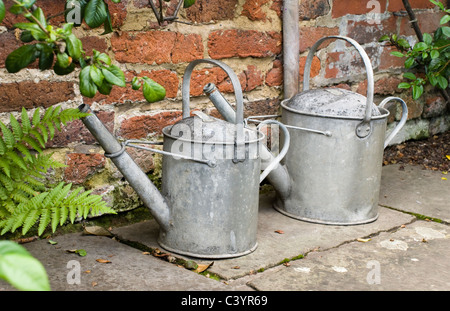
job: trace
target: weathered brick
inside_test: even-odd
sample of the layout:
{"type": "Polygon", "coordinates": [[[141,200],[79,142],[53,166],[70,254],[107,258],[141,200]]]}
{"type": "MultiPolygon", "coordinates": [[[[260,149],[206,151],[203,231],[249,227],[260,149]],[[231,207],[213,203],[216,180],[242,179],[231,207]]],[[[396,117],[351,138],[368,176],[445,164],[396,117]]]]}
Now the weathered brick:
{"type": "Polygon", "coordinates": [[[111,18],[111,22],[114,28],[115,27],[119,27],[123,25],[127,17],[127,4],[128,0],[123,0],[119,3],[115,3],[111,1],[108,2],[108,7],[110,12],[111,18]]]}
{"type": "MultiPolygon", "coordinates": [[[[66,147],[72,144],[86,144],[88,145],[97,144],[97,141],[89,131],[84,125],[81,120],[75,120],[62,127],[60,131],[56,131],[53,139],[48,141],[46,145],[48,147],[66,147]]],[[[95,113],[100,120],[111,133],[115,132],[114,131],[114,112],[109,112],[101,111],[95,113]]]]}
{"type": "Polygon", "coordinates": [[[246,17],[253,21],[265,21],[267,18],[267,16],[263,9],[263,6],[269,2],[269,0],[246,0],[244,4],[243,5],[243,9],[241,14],[246,17]]]}
{"type": "Polygon", "coordinates": [[[386,8],[387,0],[378,0],[374,2],[375,5],[379,5],[380,12],[373,11],[378,9],[378,7],[372,5],[372,2],[368,1],[354,0],[350,0],[344,1],[334,0],[332,8],[332,18],[338,18],[344,16],[348,14],[357,15],[361,15],[371,13],[381,13],[385,12],[386,8]]]}
{"type": "Polygon", "coordinates": [[[116,60],[122,63],[139,63],[154,64],[188,62],[203,57],[203,46],[200,35],[194,34],[184,35],[179,33],[167,31],[152,31],[150,32],[129,32],[117,33],[111,37],[111,44],[116,60]]]}
{"type": "MultiPolygon", "coordinates": [[[[416,17],[418,21],[419,27],[423,33],[428,33],[433,34],[436,29],[440,26],[440,18],[446,13],[438,12],[416,12],[416,17]]],[[[415,35],[415,33],[408,17],[404,17],[401,21],[400,26],[400,31],[399,33],[405,36],[415,35]]]]}
{"type": "Polygon", "coordinates": [[[394,16],[390,17],[390,18],[380,21],[380,23],[370,23],[366,20],[362,21],[348,21],[347,30],[347,36],[355,40],[360,44],[363,44],[371,42],[378,42],[381,36],[392,33],[396,33],[397,23],[397,18],[394,16]]]}
{"type": "MultiPolygon", "coordinates": [[[[317,77],[315,76],[319,75],[321,68],[321,63],[319,58],[315,56],[314,56],[311,63],[310,74],[310,78],[317,77]]],[[[299,77],[300,81],[303,81],[305,67],[306,59],[308,57],[301,57],[299,60],[299,77]]]]}
{"type": "MultiPolygon", "coordinates": [[[[329,28],[327,27],[314,27],[306,26],[304,27],[300,27],[299,33],[300,39],[300,52],[303,52],[312,47],[317,41],[323,37],[334,35],[338,35],[340,30],[336,27],[329,28]]],[[[318,49],[322,49],[334,41],[332,40],[327,40],[320,45],[318,49]]]]}
{"type": "Polygon", "coordinates": [[[396,50],[396,48],[391,46],[385,45],[386,46],[382,47],[382,51],[379,58],[379,64],[378,69],[381,70],[385,70],[389,69],[400,68],[404,66],[404,64],[405,58],[401,58],[397,57],[391,55],[391,52],[396,50]]]}
{"type": "Polygon", "coordinates": [[[20,47],[22,44],[15,36],[13,31],[8,31],[0,34],[0,68],[4,68],[5,66],[5,62],[8,55],[16,49],[20,47]]]}
{"type": "Polygon", "coordinates": [[[97,36],[89,36],[85,37],[81,37],[80,40],[81,40],[83,45],[83,49],[85,50],[87,56],[92,56],[93,54],[92,50],[93,51],[94,49],[100,52],[104,52],[106,51],[108,47],[105,38],[97,36]]]}
{"type": "MultiPolygon", "coordinates": [[[[433,8],[435,5],[428,0],[409,0],[410,6],[414,9],[422,9],[433,8]]],[[[388,11],[393,12],[401,11],[405,11],[404,5],[403,5],[402,1],[389,1],[388,7],[388,11]]]]}
{"type": "MultiPolygon", "coordinates": [[[[341,51],[331,52],[327,54],[325,69],[325,78],[349,78],[362,74],[366,74],[366,69],[364,64],[358,51],[354,49],[349,47],[348,50],[346,47],[345,51],[341,51]]],[[[372,67],[373,65],[373,61],[377,58],[379,51],[377,47],[366,46],[364,49],[367,54],[369,59],[372,60],[372,67]]]]}
{"type": "Polygon", "coordinates": [[[305,1],[301,1],[299,5],[299,16],[300,20],[311,20],[316,18],[320,16],[327,15],[331,9],[328,0],[307,0],[305,1]]]}
{"type": "Polygon", "coordinates": [[[221,1],[217,0],[197,0],[194,5],[185,10],[187,19],[199,23],[203,23],[212,21],[216,21],[232,19],[234,16],[238,1],[236,0],[221,1]]]}
{"type": "Polygon", "coordinates": [[[49,82],[44,80],[37,83],[30,81],[11,83],[0,83],[0,112],[20,111],[22,107],[29,109],[37,107],[49,107],[55,104],[75,98],[74,90],[74,86],[72,82],[49,82]]]}
{"type": "MultiPolygon", "coordinates": [[[[110,95],[103,95],[98,93],[92,98],[85,98],[85,103],[91,104],[95,102],[102,104],[122,103],[129,102],[144,102],[145,100],[143,95],[142,88],[139,90],[133,90],[131,86],[123,87],[113,86],[110,95]]],[[[177,74],[169,70],[156,70],[152,71],[143,71],[138,74],[133,71],[125,71],[125,77],[127,81],[131,81],[135,76],[142,77],[146,76],[163,86],[166,91],[166,98],[174,98],[177,96],[179,80],[177,74]]]]}
{"type": "MultiPolygon", "coordinates": [[[[65,1],[57,0],[37,0],[36,3],[37,6],[42,8],[47,18],[51,16],[56,16],[51,19],[51,25],[59,25],[64,23],[64,16],[58,14],[65,11],[64,10],[65,1]]],[[[6,13],[5,18],[1,24],[2,26],[6,26],[8,29],[13,28],[14,23],[25,22],[29,21],[21,15],[16,15],[9,12],[9,8],[13,5],[13,0],[5,0],[4,2],[7,9],[6,13]]]]}
{"type": "Polygon", "coordinates": [[[281,61],[276,59],[273,63],[272,69],[270,69],[266,75],[265,80],[265,84],[272,87],[273,86],[281,86],[283,81],[283,65],[281,61]]]}
{"type": "Polygon", "coordinates": [[[67,155],[66,165],[67,165],[64,171],[64,177],[65,181],[76,184],[80,184],[86,181],[90,177],[100,170],[104,168],[106,160],[104,155],[96,153],[89,154],[77,153],[72,153],[67,155]]]}
{"type": "MultiPolygon", "coordinates": [[[[271,86],[281,86],[283,82],[283,65],[281,61],[277,60],[273,62],[273,68],[267,73],[265,81],[266,85],[271,86]]],[[[311,65],[310,76],[312,78],[316,76],[320,73],[321,67],[320,59],[314,55],[311,65]]],[[[306,57],[301,57],[299,60],[299,82],[303,81],[304,70],[305,70],[306,57]]]]}
{"type": "Polygon", "coordinates": [[[254,57],[258,58],[276,55],[280,53],[282,48],[281,37],[281,33],[273,31],[263,32],[252,30],[240,30],[234,29],[232,30],[220,30],[211,32],[208,38],[208,52],[210,57],[216,59],[235,57],[254,57]]]}
{"type": "MultiPolygon", "coordinates": [[[[375,94],[384,95],[393,95],[401,90],[397,88],[398,84],[403,80],[396,77],[385,77],[375,81],[374,86],[374,92],[375,94]]],[[[366,94],[367,92],[367,80],[363,81],[358,84],[357,92],[362,94],[366,94]]]]}
{"type": "Polygon", "coordinates": [[[434,96],[427,98],[425,104],[423,108],[423,112],[422,117],[426,118],[430,118],[437,117],[441,115],[445,114],[447,107],[447,102],[440,96],[434,96]]]}
{"type": "Polygon", "coordinates": [[[153,115],[145,115],[137,116],[126,119],[122,122],[121,126],[118,132],[118,135],[126,139],[134,139],[145,138],[149,136],[160,135],[162,134],[162,129],[167,126],[173,124],[181,119],[181,111],[166,111],[153,115]]]}

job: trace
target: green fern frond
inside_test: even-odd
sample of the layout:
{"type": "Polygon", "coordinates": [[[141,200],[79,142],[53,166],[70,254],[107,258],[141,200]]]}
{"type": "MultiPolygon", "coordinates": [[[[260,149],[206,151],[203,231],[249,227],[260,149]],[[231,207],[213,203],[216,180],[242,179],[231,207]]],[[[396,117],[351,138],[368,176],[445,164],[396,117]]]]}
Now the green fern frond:
{"type": "Polygon", "coordinates": [[[11,149],[14,145],[15,141],[14,136],[10,130],[9,129],[4,123],[0,121],[0,128],[2,132],[3,136],[3,139],[7,149],[11,149]]]}
{"type": "Polygon", "coordinates": [[[13,131],[13,135],[15,139],[15,141],[19,141],[23,136],[23,133],[22,128],[19,123],[16,119],[11,113],[10,116],[10,125],[13,131]]]}
{"type": "Polygon", "coordinates": [[[71,121],[87,116],[87,113],[82,113],[77,109],[68,109],[62,110],[60,105],[46,109],[44,113],[37,107],[30,118],[26,109],[22,108],[20,120],[11,115],[9,127],[0,121],[0,235],[17,230],[22,226],[22,234],[26,234],[29,230],[37,224],[38,234],[41,235],[50,224],[53,233],[58,226],[69,220],[73,223],[78,216],[85,218],[91,215],[98,215],[102,213],[116,213],[113,209],[107,206],[101,196],[93,195],[91,191],[86,191],[81,187],[72,190],[72,184],[60,183],[53,188],[44,183],[45,177],[50,168],[66,167],[65,165],[53,159],[51,154],[43,154],[47,142],[54,138],[55,132],[71,121]]]}

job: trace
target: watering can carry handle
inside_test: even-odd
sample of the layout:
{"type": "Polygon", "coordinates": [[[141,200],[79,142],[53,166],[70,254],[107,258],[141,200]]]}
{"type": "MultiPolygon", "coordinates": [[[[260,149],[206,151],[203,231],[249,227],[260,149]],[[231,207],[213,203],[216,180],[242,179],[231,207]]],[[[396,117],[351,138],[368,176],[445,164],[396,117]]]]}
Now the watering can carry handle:
{"type": "Polygon", "coordinates": [[[271,171],[277,167],[277,166],[284,157],[286,154],[289,148],[290,142],[290,136],[289,132],[287,128],[284,124],[279,122],[275,120],[265,120],[260,123],[257,127],[258,131],[262,125],[267,124],[276,124],[280,126],[284,134],[285,138],[282,150],[279,153],[269,164],[266,168],[260,175],[260,183],[264,180],[271,171]]]}
{"type": "Polygon", "coordinates": [[[241,85],[239,80],[232,69],[228,66],[220,61],[209,59],[199,59],[191,62],[186,68],[182,84],[182,117],[186,118],[190,116],[190,83],[192,72],[195,66],[201,63],[207,63],[215,65],[225,71],[231,80],[234,90],[236,101],[236,117],[235,121],[236,127],[236,141],[235,162],[241,162],[244,158],[245,149],[244,143],[245,139],[244,134],[244,119],[243,96],[241,85]]]}
{"type": "Polygon", "coordinates": [[[235,124],[243,124],[244,120],[243,95],[241,86],[239,80],[232,69],[227,65],[219,61],[211,59],[199,59],[191,62],[186,68],[185,73],[183,77],[182,88],[182,115],[184,119],[190,116],[190,83],[192,72],[195,66],[201,63],[209,63],[217,66],[224,70],[227,74],[231,80],[234,90],[236,101],[236,119],[235,124]]]}
{"type": "Polygon", "coordinates": [[[305,65],[303,85],[303,91],[309,90],[310,72],[313,58],[315,53],[317,49],[325,40],[332,39],[339,39],[344,40],[348,42],[354,46],[359,53],[362,58],[365,65],[367,76],[368,83],[367,87],[366,106],[364,118],[362,123],[367,123],[371,120],[372,109],[374,94],[374,83],[373,70],[371,62],[367,54],[363,48],[354,40],[350,38],[342,36],[328,36],[320,39],[313,45],[307,57],[305,65]]]}
{"type": "Polygon", "coordinates": [[[408,114],[408,110],[407,105],[403,99],[396,97],[389,97],[385,99],[379,104],[379,107],[384,108],[386,104],[391,103],[394,101],[400,102],[402,106],[402,114],[401,118],[399,122],[395,127],[394,129],[388,136],[385,140],[384,144],[384,148],[386,148],[390,142],[394,137],[400,130],[403,127],[407,120],[408,114]]]}

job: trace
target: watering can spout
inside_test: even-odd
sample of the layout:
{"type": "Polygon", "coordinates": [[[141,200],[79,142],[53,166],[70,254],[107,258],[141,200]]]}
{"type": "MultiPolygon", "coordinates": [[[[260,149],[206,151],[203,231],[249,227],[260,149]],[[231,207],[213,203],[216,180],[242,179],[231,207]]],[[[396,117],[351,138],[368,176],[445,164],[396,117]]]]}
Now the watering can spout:
{"type": "MultiPolygon", "coordinates": [[[[98,118],[95,114],[91,114],[81,119],[85,126],[89,130],[105,151],[105,156],[109,157],[125,178],[129,183],[131,187],[135,190],[146,207],[149,208],[153,216],[160,226],[163,231],[167,231],[170,219],[170,209],[165,199],[155,186],[146,175],[132,159],[121,145],[98,118]]],[[[82,112],[90,112],[90,105],[83,104],[77,108],[82,112]]]]}
{"type": "MultiPolygon", "coordinates": [[[[268,174],[266,178],[274,188],[277,193],[279,198],[284,201],[290,196],[291,186],[290,177],[286,167],[278,163],[275,168],[268,174]]],[[[213,83],[208,83],[203,90],[210,99],[216,108],[226,121],[234,123],[236,118],[236,112],[227,101],[213,83]]],[[[263,168],[269,163],[273,163],[274,155],[263,145],[261,149],[261,162],[263,168]]]]}

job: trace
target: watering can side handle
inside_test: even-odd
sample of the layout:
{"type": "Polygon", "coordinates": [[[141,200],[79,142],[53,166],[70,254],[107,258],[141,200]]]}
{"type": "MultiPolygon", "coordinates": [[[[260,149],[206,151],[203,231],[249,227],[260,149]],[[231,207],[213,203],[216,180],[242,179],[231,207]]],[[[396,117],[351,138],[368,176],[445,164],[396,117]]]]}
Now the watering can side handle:
{"type": "Polygon", "coordinates": [[[261,174],[260,177],[260,183],[264,180],[271,171],[274,170],[286,154],[289,148],[290,142],[290,135],[288,130],[286,126],[283,124],[275,120],[265,120],[260,123],[257,128],[259,130],[260,127],[264,124],[276,124],[280,126],[285,136],[285,139],[282,150],[279,153],[266,168],[261,174]]]}
{"type": "Polygon", "coordinates": [[[405,124],[407,120],[408,114],[408,110],[407,105],[403,99],[396,97],[388,97],[383,100],[379,105],[379,107],[384,108],[385,108],[386,104],[391,103],[394,101],[400,102],[402,106],[402,114],[401,118],[399,122],[395,127],[394,129],[385,140],[384,144],[384,148],[386,148],[391,141],[398,133],[405,124]]]}
{"type": "Polygon", "coordinates": [[[364,123],[369,122],[371,118],[373,101],[374,95],[374,83],[373,70],[371,62],[367,54],[360,44],[354,40],[348,37],[340,36],[328,36],[320,39],[312,46],[308,54],[305,65],[303,81],[303,91],[309,90],[310,72],[313,58],[317,49],[325,40],[334,39],[339,39],[344,40],[348,42],[354,46],[359,53],[364,63],[366,69],[367,77],[368,85],[367,83],[366,107],[364,119],[364,123]]]}

